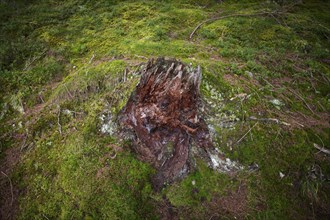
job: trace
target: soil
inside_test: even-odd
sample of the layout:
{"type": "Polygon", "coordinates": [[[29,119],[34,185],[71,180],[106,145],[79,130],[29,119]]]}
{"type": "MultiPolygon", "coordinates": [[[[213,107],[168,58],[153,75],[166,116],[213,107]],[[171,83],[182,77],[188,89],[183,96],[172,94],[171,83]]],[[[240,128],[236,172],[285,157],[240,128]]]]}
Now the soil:
{"type": "Polygon", "coordinates": [[[241,185],[236,191],[231,191],[226,194],[228,195],[222,196],[217,196],[213,197],[211,201],[206,204],[209,208],[209,215],[211,215],[211,219],[221,219],[221,216],[225,215],[229,215],[228,214],[236,219],[244,219],[248,212],[248,207],[247,188],[245,185],[241,185]]]}
{"type": "Polygon", "coordinates": [[[5,151],[5,157],[1,160],[0,167],[0,199],[1,197],[0,204],[0,219],[7,220],[15,219],[17,215],[18,210],[19,206],[18,201],[18,197],[20,193],[18,188],[11,178],[11,174],[15,166],[19,162],[20,158],[20,148],[10,148],[5,151]]]}

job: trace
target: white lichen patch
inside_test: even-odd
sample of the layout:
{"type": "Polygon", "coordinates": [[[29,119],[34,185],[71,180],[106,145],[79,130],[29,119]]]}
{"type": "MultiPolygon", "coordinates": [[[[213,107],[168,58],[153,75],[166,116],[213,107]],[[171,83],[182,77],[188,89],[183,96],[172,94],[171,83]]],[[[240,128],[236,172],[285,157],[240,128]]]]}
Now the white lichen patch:
{"type": "Polygon", "coordinates": [[[99,118],[101,122],[100,132],[103,134],[107,134],[112,135],[115,133],[117,125],[113,122],[113,118],[111,114],[109,113],[103,113],[99,118]]]}
{"type": "MultiPolygon", "coordinates": [[[[205,85],[206,91],[208,91],[210,95],[210,97],[209,98],[213,100],[215,100],[219,102],[220,100],[220,102],[224,101],[224,95],[216,90],[211,84],[207,83],[205,85]]],[[[212,101],[207,101],[210,102],[212,101]]]]}
{"type": "Polygon", "coordinates": [[[229,110],[226,106],[226,103],[238,102],[248,98],[248,94],[241,93],[232,97],[226,97],[226,94],[222,93],[208,82],[204,82],[205,84],[204,90],[205,94],[204,98],[207,104],[203,107],[207,108],[206,120],[211,137],[213,141],[214,146],[216,147],[214,152],[210,151],[208,154],[210,161],[208,165],[219,172],[226,173],[234,173],[245,168],[238,162],[234,161],[229,158],[223,157],[224,153],[220,151],[221,145],[226,146],[230,149],[232,144],[231,141],[233,140],[226,140],[226,143],[222,143],[222,135],[227,133],[235,129],[240,121],[238,115],[242,114],[238,104],[237,110],[235,107],[229,110]]]}
{"type": "Polygon", "coordinates": [[[204,97],[207,104],[207,108],[208,108],[210,113],[206,119],[207,123],[211,125],[213,128],[214,133],[213,134],[211,130],[211,135],[216,135],[215,131],[216,129],[214,128],[220,128],[235,129],[235,126],[240,119],[236,116],[238,115],[240,110],[239,109],[235,110],[228,110],[224,111],[225,107],[225,94],[224,94],[220,92],[213,86],[209,83],[205,81],[205,87],[204,87],[207,95],[205,96],[204,97]]]}
{"type": "Polygon", "coordinates": [[[210,164],[212,168],[221,172],[225,173],[238,171],[244,169],[244,167],[237,162],[235,161],[233,161],[229,158],[222,159],[217,155],[219,154],[214,154],[209,152],[209,156],[211,160],[211,164],[210,164]]]}

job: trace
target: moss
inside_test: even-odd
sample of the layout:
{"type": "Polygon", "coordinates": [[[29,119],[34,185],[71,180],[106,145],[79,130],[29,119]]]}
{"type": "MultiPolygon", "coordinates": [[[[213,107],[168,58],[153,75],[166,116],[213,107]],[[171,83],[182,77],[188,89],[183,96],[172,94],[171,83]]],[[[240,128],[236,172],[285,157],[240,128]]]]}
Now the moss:
{"type": "Polygon", "coordinates": [[[218,173],[208,167],[201,161],[198,163],[198,167],[195,172],[191,174],[179,183],[174,184],[166,188],[165,192],[164,192],[171,203],[172,204],[177,207],[188,207],[192,209],[197,209],[202,211],[206,211],[200,206],[201,201],[210,201],[214,195],[219,194],[219,195],[223,194],[225,190],[231,189],[235,188],[235,184],[229,179],[227,175],[221,174],[218,173]]]}
{"type": "Polygon", "coordinates": [[[248,218],[301,218],[311,216],[329,202],[328,183],[311,179],[308,174],[312,165],[319,165],[324,173],[329,173],[328,159],[319,155],[313,147],[313,143],[329,146],[329,129],[318,125],[307,128],[286,127],[279,124],[259,122],[240,142],[236,143],[255,124],[247,117],[276,118],[286,120],[292,111],[319,120],[306,105],[310,106],[316,114],[328,112],[330,107],[329,96],[328,35],[329,3],[318,1],[309,1],[292,7],[288,13],[271,16],[233,17],[206,23],[195,33],[192,40],[188,40],[190,34],[199,23],[206,19],[227,14],[282,10],[281,6],[271,2],[239,1],[231,0],[220,3],[216,1],[95,1],[55,1],[0,1],[1,34],[0,41],[0,64],[1,102],[0,125],[1,157],[6,148],[21,146],[19,135],[29,134],[27,151],[23,152],[23,161],[13,175],[27,192],[21,199],[21,219],[61,218],[94,219],[104,218],[115,219],[157,218],[153,211],[160,202],[162,194],[152,193],[149,177],[154,173],[152,168],[136,159],[130,151],[129,143],[114,135],[101,135],[99,116],[105,112],[113,115],[114,121],[139,80],[139,76],[130,76],[126,82],[121,81],[125,68],[133,69],[141,60],[140,56],[150,57],[163,56],[174,57],[195,65],[201,65],[203,71],[202,92],[210,124],[214,129],[214,143],[227,157],[237,160],[247,168],[252,162],[260,165],[260,171],[253,173],[241,173],[234,179],[214,172],[201,163],[196,171],[183,180],[168,187],[163,192],[182,217],[197,218],[207,213],[207,208],[200,205],[211,201],[213,197],[236,189],[240,181],[245,182],[249,190],[249,205],[257,210],[247,214],[248,218]],[[62,136],[58,130],[58,106],[62,109],[77,112],[71,115],[61,114],[59,118],[62,128],[62,136]],[[108,144],[115,144],[124,149],[113,159],[103,159],[108,154],[112,155],[115,151],[108,144]],[[279,109],[269,102],[275,98],[286,104],[279,109]],[[223,125],[224,118],[234,121],[229,127],[223,125]],[[246,99],[233,98],[242,93],[248,94],[246,99]],[[309,202],[319,209],[310,210],[309,202]],[[289,91],[294,90],[305,102],[289,91]],[[232,76],[234,82],[223,77],[232,76]],[[22,106],[29,116],[22,114],[22,106]],[[187,216],[185,210],[194,210],[187,216]],[[17,128],[20,121],[24,127],[17,128]],[[286,176],[280,179],[279,172],[286,176]],[[99,170],[105,171],[98,177],[99,170]]]}
{"type": "Polygon", "coordinates": [[[299,195],[299,190],[295,189],[297,174],[301,172],[306,172],[309,166],[313,163],[312,152],[312,148],[311,144],[306,142],[304,138],[297,140],[296,137],[306,137],[307,133],[303,132],[287,133],[280,130],[272,128],[273,132],[264,132],[260,127],[256,127],[252,133],[253,140],[253,144],[251,144],[252,140],[246,140],[244,144],[238,150],[239,154],[238,158],[245,164],[257,163],[260,167],[260,172],[262,180],[255,190],[262,190],[259,192],[266,192],[266,199],[267,209],[257,215],[272,217],[279,216],[285,216],[292,212],[289,210],[294,206],[300,207],[300,203],[295,201],[295,196],[299,195]],[[276,141],[278,137],[281,138],[281,142],[276,141]],[[280,177],[280,172],[284,174],[284,177],[280,177]],[[275,135],[275,138],[269,138],[275,135]],[[291,140],[296,140],[295,143],[291,140]]]}
{"type": "Polygon", "coordinates": [[[93,135],[84,136],[84,132],[89,132],[86,128],[92,125],[84,123],[82,131],[77,131],[69,137],[65,138],[64,141],[59,141],[59,137],[56,133],[46,140],[41,140],[35,145],[35,150],[26,155],[24,162],[21,166],[21,172],[29,173],[29,177],[25,177],[25,183],[30,183],[25,186],[29,189],[26,197],[22,200],[23,208],[20,218],[25,219],[32,217],[42,218],[45,215],[50,218],[73,216],[75,218],[82,218],[88,216],[95,218],[134,218],[137,216],[152,216],[151,207],[148,203],[148,196],[151,192],[151,188],[148,182],[149,177],[153,172],[149,166],[139,161],[129,152],[118,153],[115,159],[106,158],[107,152],[110,149],[103,143],[99,141],[104,138],[93,135]],[[144,205],[143,208],[139,205],[142,201],[144,205]]]}

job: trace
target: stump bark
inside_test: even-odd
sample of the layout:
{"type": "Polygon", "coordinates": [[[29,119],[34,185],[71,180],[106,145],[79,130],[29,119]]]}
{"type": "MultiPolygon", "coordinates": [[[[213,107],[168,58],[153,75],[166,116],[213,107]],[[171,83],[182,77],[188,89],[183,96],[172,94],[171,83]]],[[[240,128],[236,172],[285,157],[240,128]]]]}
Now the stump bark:
{"type": "Polygon", "coordinates": [[[141,79],[135,90],[120,114],[119,120],[122,126],[132,131],[136,137],[133,144],[134,149],[141,160],[149,162],[157,169],[157,173],[153,179],[153,185],[156,190],[161,189],[164,185],[184,176],[194,167],[194,162],[192,149],[192,145],[197,146],[199,152],[204,152],[206,156],[207,149],[212,148],[211,140],[207,126],[199,109],[200,103],[200,87],[202,75],[200,67],[194,68],[179,61],[175,60],[167,60],[159,57],[156,61],[150,60],[141,72],[141,79]]]}

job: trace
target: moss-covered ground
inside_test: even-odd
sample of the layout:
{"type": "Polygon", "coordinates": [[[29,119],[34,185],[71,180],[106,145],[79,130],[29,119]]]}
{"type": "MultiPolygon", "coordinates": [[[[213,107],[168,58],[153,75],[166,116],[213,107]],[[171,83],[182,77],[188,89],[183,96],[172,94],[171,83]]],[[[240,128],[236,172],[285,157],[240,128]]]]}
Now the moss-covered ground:
{"type": "Polygon", "coordinates": [[[280,4],[270,1],[164,0],[160,1],[74,0],[59,1],[5,0],[0,2],[0,144],[2,206],[6,217],[21,219],[159,219],[163,217],[186,219],[327,219],[330,215],[330,156],[316,148],[330,148],[330,67],[330,3],[322,0],[284,1],[280,4]],[[206,115],[215,146],[229,158],[238,162],[246,168],[232,175],[215,172],[200,160],[196,170],[183,180],[169,186],[159,193],[152,191],[150,179],[155,172],[149,165],[137,159],[130,147],[131,143],[116,134],[116,118],[138,81],[140,76],[134,74],[148,58],[160,56],[175,58],[194,65],[201,65],[203,71],[202,92],[206,115]],[[241,13],[248,16],[234,16],[205,23],[188,39],[195,27],[205,19],[241,13]],[[11,202],[9,181],[20,192],[14,196],[19,205],[11,202]],[[19,156],[9,160],[14,148],[19,156]],[[130,73],[126,81],[124,75],[125,71],[130,73]]]}

